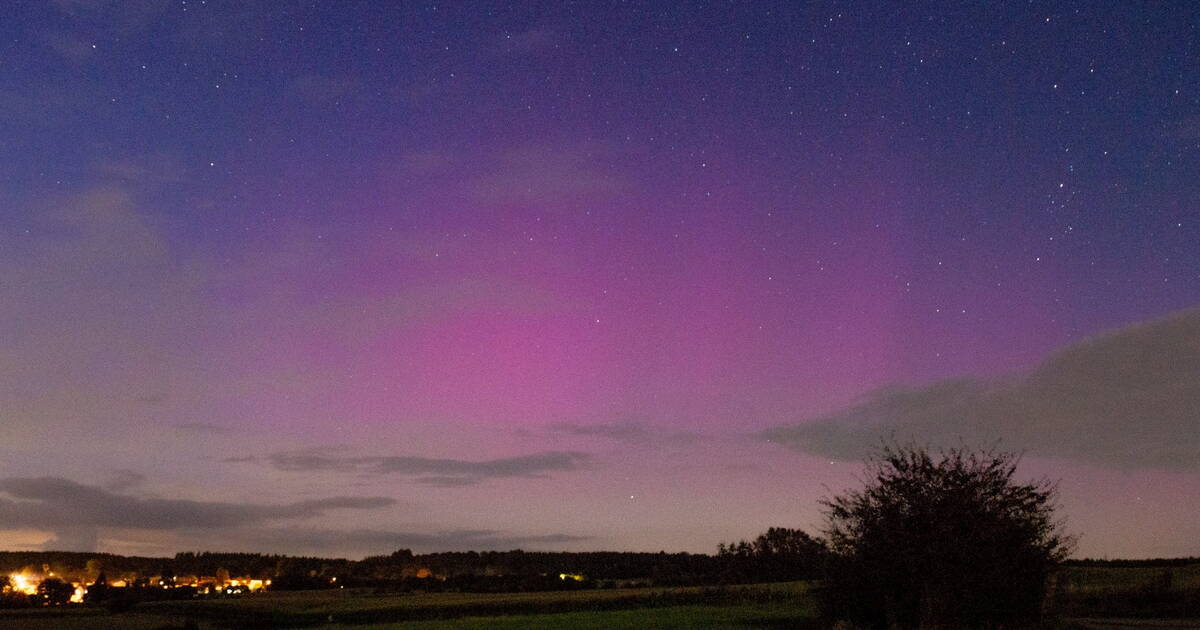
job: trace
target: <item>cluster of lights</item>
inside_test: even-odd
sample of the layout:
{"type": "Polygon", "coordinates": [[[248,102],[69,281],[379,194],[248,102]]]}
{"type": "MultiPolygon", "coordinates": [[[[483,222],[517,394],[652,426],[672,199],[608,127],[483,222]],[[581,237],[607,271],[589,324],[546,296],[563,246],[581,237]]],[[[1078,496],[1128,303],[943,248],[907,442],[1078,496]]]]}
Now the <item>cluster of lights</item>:
{"type": "MultiPolygon", "coordinates": [[[[270,586],[273,581],[258,579],[232,579],[228,584],[205,589],[204,593],[215,592],[229,594],[236,594],[260,591],[270,586]]],[[[14,573],[9,575],[9,583],[4,591],[19,593],[29,596],[36,595],[41,579],[37,577],[22,573],[14,573]]],[[[87,588],[79,583],[72,583],[74,590],[69,601],[73,603],[82,603],[87,592],[87,588]]],[[[127,586],[127,582],[123,580],[116,580],[110,583],[111,587],[121,588],[127,586]]],[[[179,585],[175,585],[160,579],[157,584],[163,589],[169,589],[179,585]]],[[[193,581],[186,586],[200,587],[200,582],[193,581]]],[[[53,577],[54,573],[50,573],[48,577],[53,577]]]]}
{"type": "MultiPolygon", "coordinates": [[[[9,585],[8,590],[30,596],[36,595],[40,581],[32,576],[21,573],[14,573],[9,575],[9,585]]],[[[74,589],[69,601],[73,603],[82,603],[87,589],[82,585],[78,583],[72,583],[74,589]]],[[[53,578],[53,572],[48,575],[53,578]]]]}
{"type": "Polygon", "coordinates": [[[27,595],[32,595],[36,594],[38,583],[29,576],[17,573],[9,576],[11,590],[17,592],[27,595]]]}
{"type": "Polygon", "coordinates": [[[237,588],[244,588],[252,592],[260,590],[271,585],[271,580],[252,579],[246,580],[234,579],[229,581],[229,586],[237,588]]]}

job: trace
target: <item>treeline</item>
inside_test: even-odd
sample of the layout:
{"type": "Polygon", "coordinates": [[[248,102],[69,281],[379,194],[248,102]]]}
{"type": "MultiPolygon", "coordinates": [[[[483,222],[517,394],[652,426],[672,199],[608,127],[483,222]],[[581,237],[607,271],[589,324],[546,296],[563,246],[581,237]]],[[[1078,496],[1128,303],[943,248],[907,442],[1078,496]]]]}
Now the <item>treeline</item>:
{"type": "Polygon", "coordinates": [[[1091,567],[1134,568],[1174,568],[1200,564],[1200,557],[1184,557],[1180,558],[1123,559],[1097,559],[1089,558],[1065,560],[1062,564],[1066,566],[1091,567]]]}
{"type": "MultiPolygon", "coordinates": [[[[360,560],[251,553],[183,552],[171,557],[124,556],[106,553],[58,552],[0,552],[0,575],[29,571],[40,574],[51,572],[67,579],[91,582],[103,571],[109,579],[224,575],[244,578],[271,579],[276,589],[334,588],[338,586],[438,590],[504,591],[644,585],[708,585],[812,579],[821,576],[830,555],[823,541],[797,529],[772,528],[755,539],[720,544],[715,555],[687,553],[480,551],[415,554],[406,549],[360,560]]],[[[1200,557],[1129,560],[1075,559],[1062,563],[1067,566],[1092,567],[1179,567],[1200,564],[1200,557]]]]}
{"type": "Polygon", "coordinates": [[[825,542],[798,529],[774,527],[753,540],[719,545],[717,558],[721,563],[729,582],[760,582],[789,581],[818,578],[826,569],[829,559],[829,551],[825,542]]]}
{"type": "Polygon", "coordinates": [[[773,528],[755,540],[721,545],[716,555],[684,553],[604,552],[475,551],[416,554],[405,548],[388,555],[373,556],[358,560],[249,553],[183,552],[169,558],[125,556],[103,553],[49,552],[0,552],[0,574],[28,571],[55,574],[70,579],[90,581],[103,571],[110,580],[142,577],[227,576],[271,579],[277,589],[352,586],[426,585],[438,589],[429,580],[443,582],[447,587],[471,590],[543,590],[550,587],[569,588],[640,585],[695,585],[792,580],[813,577],[818,573],[822,546],[800,530],[773,528]]]}
{"type": "Polygon", "coordinates": [[[405,549],[388,556],[369,557],[357,563],[358,575],[381,577],[399,577],[410,575],[412,568],[425,569],[437,576],[452,577],[456,576],[551,575],[558,579],[559,574],[582,575],[590,579],[614,580],[635,579],[649,579],[661,583],[672,581],[695,582],[720,571],[720,563],[712,555],[683,553],[587,552],[539,552],[518,550],[509,551],[451,552],[411,555],[405,549]]]}
{"type": "Polygon", "coordinates": [[[233,576],[265,579],[281,576],[315,575],[330,576],[349,573],[354,562],[346,559],[249,553],[207,552],[181,552],[166,561],[175,575],[214,576],[223,570],[233,576]]]}
{"type": "Polygon", "coordinates": [[[6,575],[28,569],[41,574],[46,569],[60,575],[72,575],[86,573],[89,569],[89,561],[92,568],[101,566],[107,571],[115,574],[132,573],[148,575],[157,573],[171,559],[155,557],[127,556],[105,553],[70,552],[54,551],[0,551],[0,574],[6,575]]]}

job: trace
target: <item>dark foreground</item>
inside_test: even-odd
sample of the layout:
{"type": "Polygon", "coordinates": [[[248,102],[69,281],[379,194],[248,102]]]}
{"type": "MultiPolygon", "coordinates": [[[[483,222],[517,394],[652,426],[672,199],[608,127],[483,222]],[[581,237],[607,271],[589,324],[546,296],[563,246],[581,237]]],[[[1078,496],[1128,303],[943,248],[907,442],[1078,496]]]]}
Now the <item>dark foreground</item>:
{"type": "Polygon", "coordinates": [[[432,630],[446,628],[792,628],[815,627],[816,608],[804,582],[724,587],[652,588],[506,594],[451,593],[382,595],[352,590],[267,593],[227,600],[147,602],[121,613],[110,613],[102,608],[75,607],[0,611],[0,628],[83,630],[114,628],[154,630],[170,628],[231,629],[250,628],[415,628],[432,630]]]}
{"type": "MultiPolygon", "coordinates": [[[[310,628],[380,630],[390,628],[411,628],[416,630],[519,629],[529,628],[578,629],[640,628],[671,629],[823,628],[811,584],[803,582],[716,587],[636,588],[500,594],[460,593],[378,593],[365,589],[348,589],[259,593],[228,599],[143,602],[124,612],[111,612],[100,605],[0,610],[0,630],[93,630],[106,629],[157,630],[182,629],[213,630],[310,628]]],[[[1043,626],[1048,630],[1200,629],[1200,564],[1165,570],[1159,568],[1067,567],[1051,596],[1055,617],[1043,626]]]]}

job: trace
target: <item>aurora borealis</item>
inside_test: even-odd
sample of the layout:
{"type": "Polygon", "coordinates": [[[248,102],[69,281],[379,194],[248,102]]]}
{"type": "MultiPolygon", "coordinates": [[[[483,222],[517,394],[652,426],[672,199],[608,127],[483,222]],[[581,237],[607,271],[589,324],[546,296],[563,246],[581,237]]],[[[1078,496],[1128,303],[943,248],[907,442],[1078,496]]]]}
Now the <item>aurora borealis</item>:
{"type": "Polygon", "coordinates": [[[864,446],[885,432],[929,442],[994,439],[1024,452],[1027,473],[1061,479],[1061,503],[1084,556],[1198,555],[1200,497],[1200,103],[1200,9],[1186,2],[1107,6],[1062,2],[965,7],[958,3],[397,3],[60,0],[16,3],[0,26],[0,545],[153,554],[198,549],[361,555],[408,547],[420,550],[501,548],[715,551],[716,544],[778,526],[820,529],[819,497],[853,483],[864,446]]]}

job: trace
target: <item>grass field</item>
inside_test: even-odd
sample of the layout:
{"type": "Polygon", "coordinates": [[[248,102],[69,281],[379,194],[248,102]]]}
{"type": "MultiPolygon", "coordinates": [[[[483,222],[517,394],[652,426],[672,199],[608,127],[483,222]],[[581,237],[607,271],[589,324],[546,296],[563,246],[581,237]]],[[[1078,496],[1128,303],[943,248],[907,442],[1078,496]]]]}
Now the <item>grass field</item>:
{"type": "MultiPolygon", "coordinates": [[[[318,627],[334,630],[452,630],[540,628],[596,630],[614,628],[682,629],[817,628],[816,603],[806,582],[721,587],[651,588],[498,594],[452,593],[377,594],[367,591],[343,590],[262,593],[237,599],[146,602],[125,613],[111,614],[102,608],[73,607],[54,609],[0,610],[0,630],[94,630],[109,629],[154,630],[182,627],[189,620],[202,630],[222,630],[318,627]]],[[[1157,628],[1200,628],[1194,600],[1200,593],[1200,565],[1165,569],[1157,568],[1067,567],[1062,575],[1064,621],[1050,627],[1060,630],[1111,630],[1157,628]]]]}
{"type": "Polygon", "coordinates": [[[182,627],[185,620],[194,620],[201,629],[322,627],[329,628],[539,628],[707,628],[796,627],[816,613],[804,583],[789,583],[712,588],[656,588],[501,594],[441,593],[437,594],[379,595],[365,592],[335,591],[268,593],[238,599],[143,603],[126,613],[110,614],[100,608],[79,608],[0,611],[0,628],[87,630],[106,628],[155,629],[166,626],[182,627]]]}
{"type": "MultiPolygon", "coordinates": [[[[607,630],[617,628],[638,628],[664,630],[706,629],[711,630],[745,630],[749,628],[791,628],[799,630],[817,627],[810,609],[783,604],[750,604],[723,606],[676,606],[659,608],[530,615],[516,615],[370,624],[325,624],[317,626],[325,630],[516,630],[520,629],[589,630],[607,630]]],[[[110,629],[155,630],[168,627],[183,628],[183,618],[157,614],[131,613],[116,615],[89,612],[64,616],[34,615],[0,621],[0,628],[39,630],[93,630],[110,629]]],[[[218,630],[229,626],[211,622],[197,622],[200,630],[218,630]]]]}
{"type": "Polygon", "coordinates": [[[606,630],[614,628],[639,628],[659,630],[678,630],[699,629],[714,630],[759,628],[797,629],[816,628],[815,611],[809,607],[781,603],[767,604],[750,603],[725,606],[675,606],[662,608],[494,617],[467,617],[458,619],[417,622],[374,624],[366,626],[338,625],[329,627],[341,630],[544,630],[606,630]]]}
{"type": "Polygon", "coordinates": [[[1062,577],[1072,592],[1100,592],[1135,588],[1168,586],[1172,589],[1193,589],[1200,588],[1200,564],[1172,568],[1152,567],[1070,567],[1063,568],[1062,577]]]}
{"type": "MultiPolygon", "coordinates": [[[[1064,616],[1115,619],[1200,619],[1200,564],[1168,568],[1158,567],[1068,567],[1059,575],[1059,582],[1052,597],[1057,611],[1064,616]]],[[[1099,624],[1108,622],[1093,621],[1091,627],[1104,627],[1099,624]]],[[[1200,623],[1190,626],[1200,628],[1200,623]]]]}

